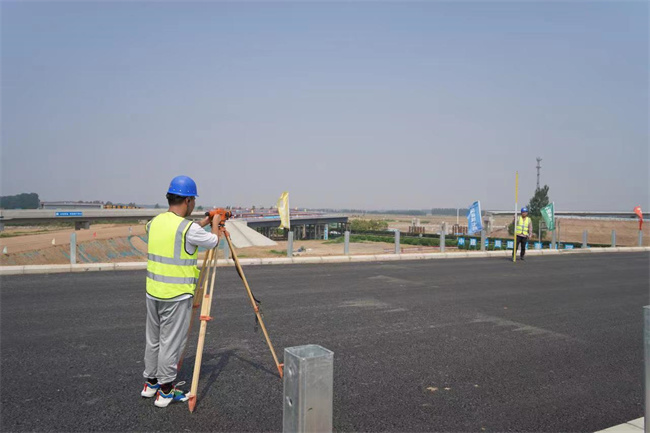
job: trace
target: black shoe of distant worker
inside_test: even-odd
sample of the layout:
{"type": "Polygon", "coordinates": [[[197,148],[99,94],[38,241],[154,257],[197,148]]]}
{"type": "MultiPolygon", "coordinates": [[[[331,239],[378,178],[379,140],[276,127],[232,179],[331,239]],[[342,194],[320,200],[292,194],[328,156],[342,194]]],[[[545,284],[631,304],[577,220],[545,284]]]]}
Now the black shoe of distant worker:
{"type": "Polygon", "coordinates": [[[520,257],[520,260],[525,261],[524,257],[520,257]]]}

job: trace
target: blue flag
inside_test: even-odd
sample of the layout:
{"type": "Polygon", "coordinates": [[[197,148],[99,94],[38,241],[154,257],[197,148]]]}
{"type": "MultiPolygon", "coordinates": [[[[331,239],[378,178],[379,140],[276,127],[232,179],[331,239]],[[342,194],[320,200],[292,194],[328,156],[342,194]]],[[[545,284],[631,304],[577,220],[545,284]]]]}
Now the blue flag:
{"type": "Polygon", "coordinates": [[[476,233],[481,231],[483,227],[482,226],[481,214],[480,201],[475,201],[470,207],[467,214],[468,224],[468,234],[476,233]]]}

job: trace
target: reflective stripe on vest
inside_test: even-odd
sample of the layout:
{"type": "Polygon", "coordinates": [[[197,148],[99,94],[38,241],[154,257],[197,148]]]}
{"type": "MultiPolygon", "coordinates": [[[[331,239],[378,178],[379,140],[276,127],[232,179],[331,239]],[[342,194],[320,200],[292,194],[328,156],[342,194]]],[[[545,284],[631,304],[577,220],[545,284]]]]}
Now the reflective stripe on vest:
{"type": "Polygon", "coordinates": [[[518,223],[516,229],[516,235],[528,236],[529,234],[529,224],[530,218],[528,217],[524,218],[520,216],[519,215],[518,223]]]}
{"type": "Polygon", "coordinates": [[[197,267],[198,247],[193,254],[188,254],[185,249],[186,237],[191,221],[178,216],[171,212],[166,212],[155,217],[149,224],[148,259],[147,270],[146,291],[150,296],[161,299],[171,299],[186,294],[193,294],[197,283],[199,272],[197,267]]]}

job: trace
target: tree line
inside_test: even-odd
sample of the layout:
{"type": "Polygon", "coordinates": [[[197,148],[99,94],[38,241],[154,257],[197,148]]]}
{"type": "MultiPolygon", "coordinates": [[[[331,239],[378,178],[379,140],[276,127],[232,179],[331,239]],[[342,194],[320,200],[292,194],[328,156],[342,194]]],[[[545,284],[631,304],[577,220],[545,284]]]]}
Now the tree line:
{"type": "Polygon", "coordinates": [[[38,193],[22,193],[17,195],[5,196],[0,196],[0,208],[5,209],[38,209],[40,206],[40,201],[38,193]]]}

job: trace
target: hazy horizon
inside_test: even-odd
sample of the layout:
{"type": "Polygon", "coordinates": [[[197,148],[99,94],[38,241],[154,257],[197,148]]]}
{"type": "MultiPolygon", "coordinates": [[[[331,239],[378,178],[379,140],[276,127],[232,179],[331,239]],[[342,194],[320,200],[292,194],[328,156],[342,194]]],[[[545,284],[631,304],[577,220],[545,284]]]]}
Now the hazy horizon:
{"type": "Polygon", "coordinates": [[[44,201],[94,200],[163,205],[170,179],[179,174],[189,175],[197,181],[200,206],[274,206],[282,191],[290,191],[290,207],[373,210],[459,208],[480,199],[483,209],[506,210],[515,206],[515,171],[519,172],[519,206],[531,199],[536,185],[536,157],[542,157],[541,184],[550,186],[549,196],[559,210],[631,210],[635,205],[650,210],[648,129],[648,2],[642,2],[241,2],[4,2],[0,3],[1,71],[0,196],[34,192],[44,201]]]}

